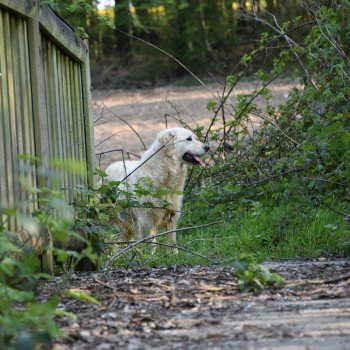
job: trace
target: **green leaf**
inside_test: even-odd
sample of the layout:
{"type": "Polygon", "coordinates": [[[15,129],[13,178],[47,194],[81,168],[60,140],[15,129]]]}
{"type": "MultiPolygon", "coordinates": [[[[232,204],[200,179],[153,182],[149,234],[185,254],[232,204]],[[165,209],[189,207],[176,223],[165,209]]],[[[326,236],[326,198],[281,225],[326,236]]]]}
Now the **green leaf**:
{"type": "Polygon", "coordinates": [[[209,111],[213,111],[217,105],[217,101],[216,103],[215,101],[210,99],[209,101],[208,99],[207,106],[207,110],[209,111]]]}
{"type": "Polygon", "coordinates": [[[92,304],[99,305],[100,305],[100,302],[96,299],[91,296],[84,293],[80,291],[72,290],[68,290],[65,294],[66,297],[72,298],[77,300],[86,301],[92,304]]]}

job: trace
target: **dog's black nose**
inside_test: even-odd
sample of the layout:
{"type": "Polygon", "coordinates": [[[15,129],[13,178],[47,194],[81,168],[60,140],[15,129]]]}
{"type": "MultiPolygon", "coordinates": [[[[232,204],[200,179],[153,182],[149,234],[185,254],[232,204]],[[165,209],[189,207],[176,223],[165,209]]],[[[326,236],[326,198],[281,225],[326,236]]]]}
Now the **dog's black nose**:
{"type": "Polygon", "coordinates": [[[210,149],[211,148],[207,145],[204,146],[205,152],[208,152],[210,149]]]}

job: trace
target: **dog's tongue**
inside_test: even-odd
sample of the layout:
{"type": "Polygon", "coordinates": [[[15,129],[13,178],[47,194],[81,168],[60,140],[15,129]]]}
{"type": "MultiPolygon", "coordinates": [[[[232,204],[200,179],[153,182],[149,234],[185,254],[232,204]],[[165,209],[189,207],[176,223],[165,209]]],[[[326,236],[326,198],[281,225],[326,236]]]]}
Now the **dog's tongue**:
{"type": "Polygon", "coordinates": [[[199,161],[200,166],[205,166],[205,164],[201,158],[199,156],[193,155],[193,156],[198,163],[199,161]]]}

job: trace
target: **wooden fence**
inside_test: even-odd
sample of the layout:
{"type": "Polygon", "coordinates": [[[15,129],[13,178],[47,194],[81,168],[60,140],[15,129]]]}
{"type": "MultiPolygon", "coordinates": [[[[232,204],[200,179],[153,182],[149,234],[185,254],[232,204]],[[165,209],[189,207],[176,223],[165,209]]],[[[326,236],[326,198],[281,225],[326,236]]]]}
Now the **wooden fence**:
{"type": "MultiPolygon", "coordinates": [[[[94,167],[90,83],[89,60],[88,46],[83,40],[77,37],[71,27],[66,23],[50,8],[37,0],[0,0],[0,206],[9,208],[18,207],[21,202],[28,202],[28,198],[18,180],[22,178],[26,186],[47,186],[48,179],[39,174],[38,168],[28,171],[23,160],[19,159],[18,155],[25,154],[40,158],[43,165],[48,167],[49,161],[54,159],[84,162],[86,169],[85,175],[71,173],[61,170],[58,187],[65,192],[67,200],[72,200],[72,189],[81,182],[93,183],[92,171],[94,167]]],[[[8,229],[19,230],[21,225],[13,218],[5,222],[8,229]]],[[[32,201],[31,208],[26,210],[35,210],[35,201],[32,201]]],[[[0,215],[0,225],[3,220],[0,215]]]]}

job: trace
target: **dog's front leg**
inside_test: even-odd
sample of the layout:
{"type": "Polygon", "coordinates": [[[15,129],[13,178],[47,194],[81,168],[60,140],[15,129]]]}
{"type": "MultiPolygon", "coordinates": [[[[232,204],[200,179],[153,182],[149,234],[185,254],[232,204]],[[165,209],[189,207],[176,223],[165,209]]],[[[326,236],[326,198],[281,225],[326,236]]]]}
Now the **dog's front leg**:
{"type": "MultiPolygon", "coordinates": [[[[152,237],[152,242],[156,243],[154,242],[158,241],[156,239],[156,237],[154,237],[157,233],[157,230],[154,228],[152,228],[150,232],[150,236],[152,236],[153,238],[152,237]]],[[[151,254],[154,255],[156,251],[157,247],[157,245],[155,244],[152,244],[152,247],[151,254]]]]}
{"type": "MultiPolygon", "coordinates": [[[[155,224],[154,223],[154,219],[152,215],[147,211],[141,211],[141,210],[137,213],[139,214],[138,219],[138,234],[139,238],[152,237],[152,242],[156,242],[156,238],[154,237],[157,233],[157,229],[155,224]]],[[[152,255],[155,253],[156,249],[156,245],[152,243],[152,247],[151,251],[152,255]]]]}
{"type": "MultiPolygon", "coordinates": [[[[175,230],[177,226],[178,220],[179,222],[180,214],[178,213],[176,213],[173,215],[170,214],[169,218],[167,220],[166,231],[168,231],[175,230]]],[[[177,241],[176,240],[176,232],[171,232],[167,234],[167,244],[171,245],[176,246],[177,241]]],[[[176,248],[170,248],[170,247],[167,249],[168,253],[172,253],[176,254],[178,253],[178,249],[176,248]]]]}
{"type": "MultiPolygon", "coordinates": [[[[176,233],[174,232],[172,232],[167,234],[167,244],[174,246],[176,246],[176,233]]],[[[171,253],[178,254],[178,249],[176,248],[172,248],[168,247],[167,249],[168,253],[171,253]]]]}

